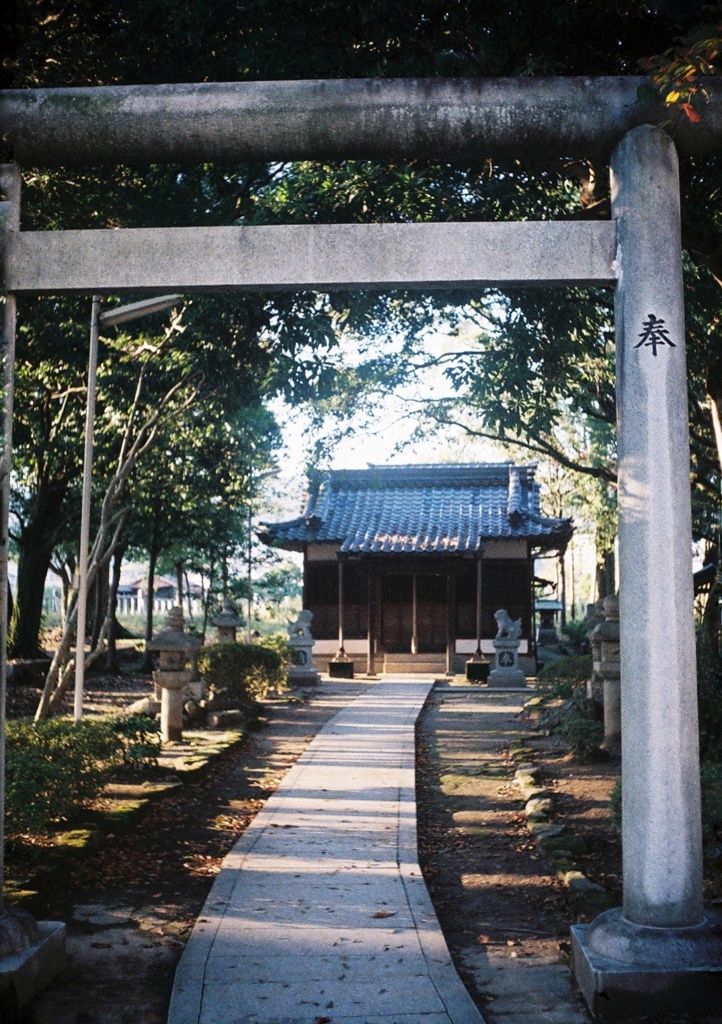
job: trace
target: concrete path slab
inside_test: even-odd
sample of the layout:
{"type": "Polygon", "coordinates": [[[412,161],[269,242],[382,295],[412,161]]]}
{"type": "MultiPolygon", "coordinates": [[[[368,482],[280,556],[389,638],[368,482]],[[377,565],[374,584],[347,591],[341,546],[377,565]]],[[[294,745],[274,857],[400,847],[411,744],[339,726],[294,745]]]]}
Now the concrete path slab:
{"type": "Polygon", "coordinates": [[[484,1024],[454,968],[417,862],[414,723],[433,684],[429,681],[386,680],[375,685],[332,719],[310,744],[224,862],[177,968],[167,1024],[484,1024]]]}

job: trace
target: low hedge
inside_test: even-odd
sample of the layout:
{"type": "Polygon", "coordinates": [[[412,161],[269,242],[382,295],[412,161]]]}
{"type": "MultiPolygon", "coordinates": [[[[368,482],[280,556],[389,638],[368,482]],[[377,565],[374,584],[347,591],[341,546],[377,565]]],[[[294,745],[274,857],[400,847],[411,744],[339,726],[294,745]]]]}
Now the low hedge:
{"type": "Polygon", "coordinates": [[[11,838],[27,835],[44,835],[51,831],[54,824],[77,815],[80,810],[99,796],[114,769],[122,765],[131,768],[139,768],[156,763],[159,746],[158,723],[143,715],[119,715],[100,718],[87,718],[78,723],[65,718],[53,718],[35,723],[25,719],[7,721],[6,733],[6,834],[11,838]]]}
{"type": "Polygon", "coordinates": [[[284,645],[271,637],[268,643],[227,643],[211,645],[202,649],[199,655],[198,668],[205,682],[209,700],[214,706],[252,711],[258,699],[263,697],[272,689],[283,686],[286,680],[288,657],[284,645]]]}
{"type": "Polygon", "coordinates": [[[100,794],[113,768],[123,761],[123,743],[110,720],[84,720],[78,723],[65,719],[51,719],[35,724],[28,720],[8,721],[6,732],[6,832],[10,838],[25,834],[47,834],[54,823],[72,816],[100,794]]]}
{"type": "Polygon", "coordinates": [[[592,654],[582,654],[566,656],[545,665],[539,670],[537,678],[537,691],[550,694],[567,699],[572,697],[576,691],[585,686],[592,673],[592,654]]]}

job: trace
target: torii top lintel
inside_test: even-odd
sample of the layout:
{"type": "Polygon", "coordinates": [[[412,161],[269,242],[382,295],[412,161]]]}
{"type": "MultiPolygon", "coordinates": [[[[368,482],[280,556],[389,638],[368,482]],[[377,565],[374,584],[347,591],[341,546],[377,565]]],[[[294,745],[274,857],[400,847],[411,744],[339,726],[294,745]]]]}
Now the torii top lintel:
{"type": "Polygon", "coordinates": [[[26,166],[40,166],[164,162],[372,159],[432,159],[452,162],[486,158],[570,156],[606,157],[626,132],[640,124],[666,125],[681,152],[699,156],[722,151],[722,79],[705,79],[704,94],[694,103],[701,120],[694,124],[680,113],[674,118],[662,103],[639,102],[637,89],[649,79],[629,76],[596,78],[418,79],[318,80],[89,87],[0,91],[0,111],[9,157],[26,166]]]}

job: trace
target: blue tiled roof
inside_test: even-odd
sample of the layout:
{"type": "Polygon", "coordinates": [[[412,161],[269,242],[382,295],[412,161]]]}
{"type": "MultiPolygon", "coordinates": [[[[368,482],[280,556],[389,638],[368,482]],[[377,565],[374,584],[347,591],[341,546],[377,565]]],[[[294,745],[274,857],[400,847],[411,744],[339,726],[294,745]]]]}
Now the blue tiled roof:
{"type": "Polygon", "coordinates": [[[306,544],[333,542],[344,553],[366,554],[387,553],[472,553],[479,550],[486,538],[530,538],[545,547],[567,543],[572,531],[571,520],[545,517],[539,513],[539,487],[534,481],[535,464],[519,466],[508,463],[390,466],[373,466],[366,470],[343,470],[331,472],[315,495],[310,496],[304,515],[287,522],[261,524],[260,539],[276,547],[300,551],[306,544]]]}

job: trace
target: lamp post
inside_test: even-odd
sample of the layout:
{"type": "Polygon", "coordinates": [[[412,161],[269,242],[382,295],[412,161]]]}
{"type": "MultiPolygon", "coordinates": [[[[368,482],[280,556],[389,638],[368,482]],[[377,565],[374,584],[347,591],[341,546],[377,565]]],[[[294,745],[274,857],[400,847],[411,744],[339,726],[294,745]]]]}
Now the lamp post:
{"type": "Polygon", "coordinates": [[[140,301],[100,312],[101,296],[94,295],[92,299],[91,314],[84,456],[82,487],[81,521],[78,568],[78,586],[76,632],[76,652],[74,706],[74,721],[79,722],[83,716],[84,662],[84,647],[86,626],[88,559],[93,451],[99,330],[101,324],[105,326],[116,326],[151,313],[166,310],[177,304],[182,296],[173,294],[140,301]]]}
{"type": "MultiPolygon", "coordinates": [[[[249,477],[250,486],[247,513],[247,540],[246,563],[248,591],[247,604],[246,642],[250,644],[252,640],[252,630],[251,623],[253,600],[253,581],[252,577],[253,567],[253,541],[252,537],[253,521],[253,492],[252,488],[253,470],[251,466],[249,477]]],[[[269,469],[256,475],[256,486],[264,480],[278,475],[278,469],[269,469]]],[[[252,442],[250,447],[255,448],[252,442]]]]}

